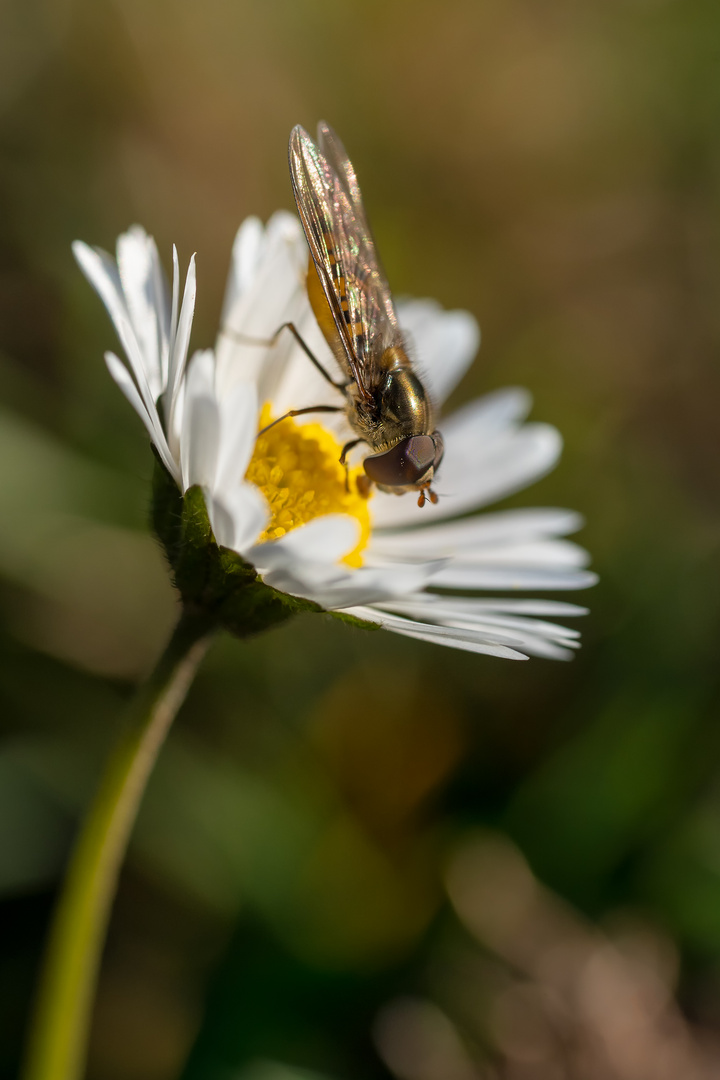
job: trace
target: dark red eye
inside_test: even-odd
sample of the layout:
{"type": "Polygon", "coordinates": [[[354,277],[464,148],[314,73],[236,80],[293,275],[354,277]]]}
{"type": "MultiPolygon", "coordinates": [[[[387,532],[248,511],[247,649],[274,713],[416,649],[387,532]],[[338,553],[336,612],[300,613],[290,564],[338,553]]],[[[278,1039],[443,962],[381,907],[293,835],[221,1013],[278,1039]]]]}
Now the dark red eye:
{"type": "Polygon", "coordinates": [[[367,475],[375,482],[384,486],[401,486],[412,485],[420,481],[435,462],[437,449],[434,437],[429,435],[419,435],[406,438],[386,452],[365,459],[364,468],[367,475]]]}
{"type": "Polygon", "coordinates": [[[435,451],[433,463],[433,469],[437,470],[444,456],[444,442],[440,432],[436,430],[431,436],[435,445],[435,451]]]}

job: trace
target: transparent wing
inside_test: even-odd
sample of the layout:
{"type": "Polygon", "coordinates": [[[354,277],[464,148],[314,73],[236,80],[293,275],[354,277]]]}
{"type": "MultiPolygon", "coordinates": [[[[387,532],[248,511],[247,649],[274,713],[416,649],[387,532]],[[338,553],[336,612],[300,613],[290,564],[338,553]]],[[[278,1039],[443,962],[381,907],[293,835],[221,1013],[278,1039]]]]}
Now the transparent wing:
{"type": "Polygon", "coordinates": [[[366,215],[356,173],[338,136],[330,126],[321,121],[318,125],[318,146],[335,178],[339,181],[345,198],[351,209],[355,224],[355,238],[368,274],[365,282],[368,295],[368,302],[382,312],[395,331],[398,331],[398,322],[387,278],[376,250],[372,234],[366,215]]]}
{"type": "Polygon", "coordinates": [[[314,261],[347,359],[348,372],[364,395],[369,398],[369,387],[372,383],[372,344],[379,336],[391,343],[399,338],[398,322],[385,276],[380,266],[364,210],[355,172],[338,138],[326,124],[319,124],[317,147],[300,125],[293,129],[290,140],[290,169],[297,206],[314,261]]]}

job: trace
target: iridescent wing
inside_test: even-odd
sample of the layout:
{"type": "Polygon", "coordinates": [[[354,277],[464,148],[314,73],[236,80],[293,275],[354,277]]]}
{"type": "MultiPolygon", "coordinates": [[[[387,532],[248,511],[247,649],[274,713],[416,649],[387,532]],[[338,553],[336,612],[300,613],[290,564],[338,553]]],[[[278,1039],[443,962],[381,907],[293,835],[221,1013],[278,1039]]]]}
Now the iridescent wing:
{"type": "Polygon", "coordinates": [[[387,281],[380,265],[364,210],[355,172],[339,139],[325,123],[318,125],[318,146],[300,125],[291,132],[289,152],[291,177],[298,210],[318,274],[334,320],[347,362],[348,372],[366,399],[371,399],[373,343],[379,338],[388,345],[397,343],[400,336],[397,319],[387,281]]]}
{"type": "Polygon", "coordinates": [[[354,168],[337,134],[322,120],[318,125],[318,143],[320,151],[334,175],[340,182],[345,197],[355,219],[355,233],[368,273],[366,284],[369,304],[384,314],[394,331],[398,332],[398,322],[389,286],[376,249],[370,227],[366,217],[362,197],[354,168]]]}

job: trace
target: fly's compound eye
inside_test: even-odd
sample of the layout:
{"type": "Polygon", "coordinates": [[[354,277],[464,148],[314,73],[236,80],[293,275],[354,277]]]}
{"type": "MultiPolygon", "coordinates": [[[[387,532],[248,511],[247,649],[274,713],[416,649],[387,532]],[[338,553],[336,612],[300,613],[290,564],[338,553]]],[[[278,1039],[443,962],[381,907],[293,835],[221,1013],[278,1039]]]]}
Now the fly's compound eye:
{"type": "Polygon", "coordinates": [[[437,432],[432,435],[417,435],[406,438],[386,452],[366,458],[363,464],[366,473],[371,480],[380,485],[390,487],[409,486],[418,484],[440,459],[443,451],[442,440],[437,432]]]}
{"type": "Polygon", "coordinates": [[[444,453],[444,444],[442,436],[439,431],[434,431],[431,437],[434,443],[435,449],[433,463],[433,473],[437,470],[442,460],[444,453]]]}

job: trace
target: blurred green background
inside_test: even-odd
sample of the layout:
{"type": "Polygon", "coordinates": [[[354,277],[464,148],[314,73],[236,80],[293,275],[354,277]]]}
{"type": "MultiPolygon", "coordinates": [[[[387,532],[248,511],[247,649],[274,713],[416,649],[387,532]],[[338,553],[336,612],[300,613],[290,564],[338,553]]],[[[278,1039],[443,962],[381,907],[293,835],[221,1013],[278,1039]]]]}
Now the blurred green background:
{"type": "Polygon", "coordinates": [[[473,310],[484,329],[481,355],[452,402],[511,383],[532,389],[535,417],[558,425],[567,443],[559,469],[508,504],[577,507],[602,584],[585,594],[584,648],[572,664],[499,662],[306,617],[246,645],[225,638],[213,646],[149,787],[120,887],[104,962],[90,1053],[90,1080],[337,1077],[430,1080],[662,1075],[613,1060],[617,1041],[587,1019],[589,965],[555,1016],[551,967],[528,944],[562,910],[550,956],[563,954],[563,941],[617,942],[617,926],[631,924],[659,963],[622,952],[632,987],[652,969],[663,1003],[633,1026],[658,1044],[654,1023],[668,1008],[707,1072],[677,1066],[672,1077],[717,1076],[720,1064],[720,735],[718,728],[720,291],[720,6],[707,0],[472,0],[366,3],[96,0],[7,0],[0,10],[0,690],[0,1076],[13,1077],[59,870],[129,696],[162,647],[176,612],[162,557],[146,526],[152,459],[142,427],[106,374],[101,353],[117,346],[108,319],[69,255],[74,237],[112,249],[116,235],[137,220],[155,235],[166,266],[175,241],[183,264],[197,250],[199,288],[193,347],[213,344],[233,234],[244,216],[292,206],[285,150],[290,127],[326,118],[339,131],[354,161],[394,291],[473,310]],[[493,912],[515,907],[533,872],[547,890],[510,946],[457,899],[470,879],[446,868],[472,856],[493,912]],[[593,1074],[573,1064],[566,1048],[586,1040],[611,1062],[593,1074]],[[531,1036],[544,1024],[558,1034],[560,1050],[531,1036]]]}

